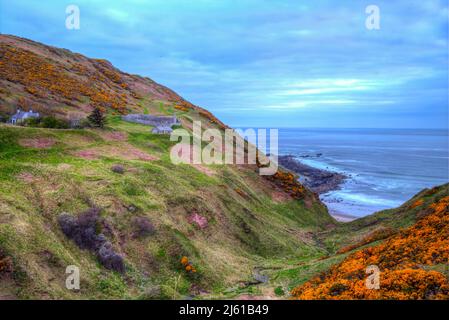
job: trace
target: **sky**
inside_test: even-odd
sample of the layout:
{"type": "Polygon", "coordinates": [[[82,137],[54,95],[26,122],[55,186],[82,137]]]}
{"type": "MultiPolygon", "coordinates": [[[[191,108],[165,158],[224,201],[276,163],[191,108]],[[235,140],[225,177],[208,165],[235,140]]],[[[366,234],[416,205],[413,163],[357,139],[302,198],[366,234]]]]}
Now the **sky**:
{"type": "Polygon", "coordinates": [[[417,128],[448,128],[448,3],[442,0],[369,0],[316,0],[312,1],[290,0],[126,0],[72,0],[10,1],[0,0],[0,33],[12,34],[84,54],[90,57],[107,59],[121,70],[146,76],[174,90],[186,99],[211,111],[227,124],[236,127],[417,128]],[[72,4],[80,8],[80,30],[66,29],[66,7],[72,4]],[[379,9],[379,29],[368,29],[366,7],[375,4],[379,9]]]}

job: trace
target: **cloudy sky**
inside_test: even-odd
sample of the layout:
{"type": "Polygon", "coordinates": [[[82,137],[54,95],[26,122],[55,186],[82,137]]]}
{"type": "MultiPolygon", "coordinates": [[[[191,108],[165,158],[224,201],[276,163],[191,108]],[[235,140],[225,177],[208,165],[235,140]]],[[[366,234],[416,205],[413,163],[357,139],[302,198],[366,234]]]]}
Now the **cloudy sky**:
{"type": "Polygon", "coordinates": [[[399,0],[395,1],[323,0],[306,1],[296,0],[116,0],[31,1],[27,0],[1,1],[0,28],[1,33],[18,35],[48,44],[69,49],[92,57],[105,58],[124,71],[147,76],[175,90],[187,99],[212,111],[226,123],[233,126],[294,127],[365,127],[448,128],[448,6],[445,0],[399,0]],[[66,6],[76,4],[81,10],[81,30],[69,30],[65,28],[66,6]],[[366,29],[366,7],[373,4],[380,8],[380,30],[366,29]]]}

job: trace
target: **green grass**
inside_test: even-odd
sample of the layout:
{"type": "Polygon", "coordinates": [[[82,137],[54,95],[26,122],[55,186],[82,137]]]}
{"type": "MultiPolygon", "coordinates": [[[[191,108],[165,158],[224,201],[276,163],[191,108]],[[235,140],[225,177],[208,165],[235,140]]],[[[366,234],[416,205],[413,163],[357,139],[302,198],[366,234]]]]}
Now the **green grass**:
{"type": "Polygon", "coordinates": [[[0,126],[0,249],[14,258],[17,277],[16,290],[12,294],[22,298],[120,298],[131,299],[143,296],[150,285],[161,286],[162,296],[180,298],[189,294],[188,289],[194,284],[217,295],[240,281],[251,278],[252,267],[286,256],[296,259],[307,259],[321,255],[323,251],[312,243],[306,243],[298,237],[298,232],[320,230],[330,219],[322,209],[307,210],[298,200],[275,204],[263,187],[265,181],[255,173],[230,166],[209,166],[215,173],[210,176],[189,165],[173,165],[169,157],[169,150],[176,143],[170,141],[168,136],[151,134],[150,127],[121,121],[119,116],[109,116],[106,130],[61,130],[0,126]],[[63,212],[79,214],[93,203],[103,208],[102,215],[108,226],[108,238],[118,250],[124,254],[128,271],[126,277],[106,270],[98,263],[95,255],[79,248],[62,234],[57,223],[57,216],[63,212]],[[122,148],[126,143],[157,158],[153,161],[127,160],[119,155],[102,154],[98,159],[89,160],[75,155],[78,151],[100,148],[122,148]],[[82,289],[78,292],[67,291],[64,286],[65,267],[69,264],[79,265],[83,271],[82,289]],[[156,235],[138,240],[133,237],[133,216],[146,216],[156,225],[156,235]],[[21,146],[22,139],[41,139],[50,139],[55,142],[51,147],[43,149],[21,146]],[[186,217],[194,211],[208,219],[208,227],[203,230],[189,223],[186,217]],[[184,255],[188,256],[198,270],[198,274],[191,278],[182,268],[178,259],[184,255]],[[106,140],[103,134],[115,131],[124,132],[127,141],[106,140]],[[119,164],[126,168],[123,175],[112,173],[111,166],[119,164]],[[238,187],[249,196],[245,200],[234,191],[238,187]]]}

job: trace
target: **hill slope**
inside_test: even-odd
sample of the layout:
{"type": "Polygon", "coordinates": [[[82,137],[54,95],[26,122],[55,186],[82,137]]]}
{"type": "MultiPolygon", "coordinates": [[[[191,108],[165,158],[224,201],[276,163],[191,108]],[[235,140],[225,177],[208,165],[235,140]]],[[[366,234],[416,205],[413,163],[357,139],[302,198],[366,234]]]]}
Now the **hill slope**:
{"type": "Polygon", "coordinates": [[[13,114],[18,106],[26,109],[30,108],[44,114],[76,119],[85,116],[93,107],[97,106],[117,113],[142,112],[146,110],[154,114],[165,114],[172,111],[174,104],[181,110],[192,109],[200,113],[211,121],[224,125],[204,109],[193,105],[169,89],[148,78],[124,73],[112,66],[111,62],[101,59],[90,59],[80,54],[74,53],[68,50],[47,46],[30,40],[8,35],[0,35],[0,114],[13,114]]]}
{"type": "Polygon", "coordinates": [[[145,110],[153,114],[176,114],[186,129],[191,128],[193,120],[202,120],[207,126],[223,129],[224,125],[204,109],[192,105],[171,91],[147,79],[122,73],[104,61],[92,60],[66,50],[49,47],[27,40],[9,36],[0,36],[0,100],[3,112],[10,115],[22,103],[44,113],[68,118],[84,116],[97,104],[109,113],[106,129],[60,130],[0,125],[0,296],[8,298],[178,298],[190,295],[201,297],[238,295],[259,276],[255,268],[272,260],[307,259],[323,255],[324,251],[313,239],[313,235],[336,223],[315,195],[295,182],[294,177],[282,172],[270,179],[259,176],[257,166],[173,165],[168,154],[173,145],[168,136],[151,134],[150,127],[124,122],[114,113],[141,112],[145,110]],[[70,264],[81,268],[81,290],[73,291],[65,289],[66,268],[70,264]]]}
{"type": "Polygon", "coordinates": [[[0,123],[0,298],[72,299],[97,298],[234,298],[249,295],[273,298],[275,289],[278,295],[285,297],[290,289],[297,298],[416,298],[405,294],[400,279],[406,279],[405,283],[429,284],[424,291],[418,291],[417,298],[447,298],[444,267],[447,263],[447,185],[422,192],[399,208],[380,212],[347,224],[336,223],[314,193],[300,185],[292,174],[281,170],[271,177],[260,177],[257,165],[173,165],[168,154],[174,145],[168,136],[151,134],[151,127],[124,122],[119,115],[134,112],[177,116],[185,129],[191,130],[193,121],[200,119],[205,127],[222,130],[227,127],[207,111],[186,101],[177,94],[147,78],[123,73],[104,60],[90,59],[79,54],[11,36],[0,35],[0,115],[9,116],[19,107],[32,108],[44,114],[70,119],[84,118],[96,105],[108,113],[108,123],[105,129],[58,130],[15,126],[0,123]],[[373,262],[389,269],[392,287],[378,295],[360,290],[365,264],[373,262]],[[80,267],[81,290],[67,290],[66,283],[66,266],[80,267]]]}
{"type": "MultiPolygon", "coordinates": [[[[415,198],[411,204],[406,205],[409,210],[413,210],[418,213],[416,224],[398,231],[380,243],[355,251],[340,263],[332,267],[329,271],[294,289],[292,295],[299,299],[449,299],[449,207],[448,184],[422,193],[415,198]],[[368,289],[365,283],[367,276],[366,267],[375,265],[380,271],[379,290],[368,289]]],[[[382,239],[373,236],[361,242],[358,246],[364,246],[382,239]]],[[[348,250],[358,247],[350,246],[348,250]]]]}

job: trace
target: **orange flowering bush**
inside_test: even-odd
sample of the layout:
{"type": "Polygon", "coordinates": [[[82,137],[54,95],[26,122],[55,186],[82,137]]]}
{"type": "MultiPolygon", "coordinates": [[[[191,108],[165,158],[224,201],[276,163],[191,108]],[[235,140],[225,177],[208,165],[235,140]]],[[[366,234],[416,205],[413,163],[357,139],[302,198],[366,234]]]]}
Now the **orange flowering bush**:
{"type": "Polygon", "coordinates": [[[248,199],[249,199],[249,198],[248,194],[243,191],[242,189],[238,188],[237,189],[236,187],[235,192],[238,194],[243,198],[248,199]]]}
{"type": "Polygon", "coordinates": [[[423,205],[424,203],[423,199],[420,199],[416,201],[410,206],[410,209],[412,209],[423,205]]]}
{"type": "Polygon", "coordinates": [[[189,111],[189,108],[188,107],[176,104],[174,107],[174,108],[179,110],[185,112],[189,111]]]}
{"type": "Polygon", "coordinates": [[[434,265],[449,265],[449,195],[430,205],[433,212],[422,218],[412,227],[405,229],[392,236],[379,245],[361,250],[352,254],[339,264],[333,267],[327,272],[292,290],[292,296],[297,299],[449,299],[449,282],[445,275],[436,271],[428,270],[434,265]],[[368,276],[365,272],[369,265],[377,265],[380,270],[380,290],[368,289],[364,283],[368,276]]]}
{"type": "Polygon", "coordinates": [[[0,77],[12,82],[22,84],[27,92],[33,96],[38,97],[45,98],[51,95],[56,99],[64,99],[67,104],[71,105],[73,101],[81,101],[82,97],[86,97],[90,98],[90,103],[93,107],[110,108],[121,113],[125,112],[127,103],[126,94],[118,94],[117,92],[120,85],[120,91],[128,87],[122,80],[120,74],[114,70],[104,62],[96,62],[94,71],[88,70],[85,66],[78,64],[72,65],[69,71],[66,66],[53,63],[34,53],[26,50],[15,48],[3,43],[0,47],[0,55],[2,59],[0,66],[0,77]],[[77,75],[87,76],[88,80],[84,80],[77,75]]]}
{"type": "Polygon", "coordinates": [[[181,264],[184,266],[186,266],[189,262],[188,258],[185,256],[184,255],[181,259],[181,264]]]}
{"type": "Polygon", "coordinates": [[[189,261],[189,259],[185,256],[183,256],[180,261],[186,272],[191,273],[196,273],[197,271],[194,267],[189,261]]]}
{"type": "Polygon", "coordinates": [[[303,199],[305,194],[305,190],[304,186],[299,183],[296,176],[294,174],[280,170],[278,170],[274,175],[270,176],[264,176],[269,180],[273,182],[291,196],[296,199],[303,199]]]}

